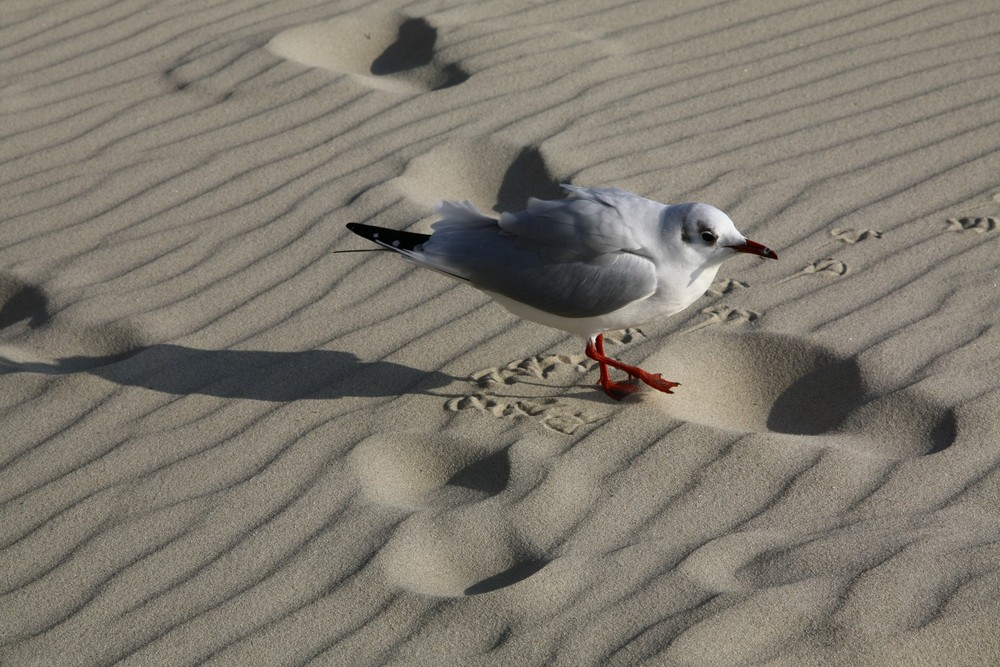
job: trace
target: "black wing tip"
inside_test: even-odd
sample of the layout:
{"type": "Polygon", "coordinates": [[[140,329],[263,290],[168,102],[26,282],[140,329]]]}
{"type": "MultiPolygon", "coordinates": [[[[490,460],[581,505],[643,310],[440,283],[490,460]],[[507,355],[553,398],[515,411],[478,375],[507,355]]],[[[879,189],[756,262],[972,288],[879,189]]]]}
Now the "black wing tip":
{"type": "Polygon", "coordinates": [[[370,230],[378,229],[372,226],[359,223],[352,222],[346,224],[346,228],[354,233],[362,236],[366,236],[366,233],[370,230]]]}
{"type": "Polygon", "coordinates": [[[394,230],[376,226],[353,222],[345,224],[348,230],[364,238],[391,250],[412,250],[418,245],[426,241],[430,236],[426,234],[394,230]]]}
{"type": "Polygon", "coordinates": [[[360,223],[352,222],[346,224],[346,228],[350,231],[366,239],[373,241],[378,242],[380,235],[391,235],[392,231],[387,229],[360,223]]]}

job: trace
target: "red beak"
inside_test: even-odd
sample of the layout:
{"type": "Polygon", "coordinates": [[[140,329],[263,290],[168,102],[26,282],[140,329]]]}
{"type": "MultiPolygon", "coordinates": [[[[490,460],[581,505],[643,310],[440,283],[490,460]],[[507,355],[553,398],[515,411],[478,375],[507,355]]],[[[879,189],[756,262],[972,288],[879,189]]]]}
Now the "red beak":
{"type": "Polygon", "coordinates": [[[753,254],[758,255],[763,258],[778,259],[777,254],[769,248],[757,242],[747,239],[744,243],[740,244],[727,246],[738,252],[753,254]]]}

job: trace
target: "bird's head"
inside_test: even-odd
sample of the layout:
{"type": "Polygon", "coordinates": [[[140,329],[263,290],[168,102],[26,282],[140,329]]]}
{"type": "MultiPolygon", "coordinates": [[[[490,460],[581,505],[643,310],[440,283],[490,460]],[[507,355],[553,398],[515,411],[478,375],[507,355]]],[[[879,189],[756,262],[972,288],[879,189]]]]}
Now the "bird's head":
{"type": "Polygon", "coordinates": [[[700,257],[708,264],[717,264],[730,257],[737,252],[754,254],[763,258],[778,259],[775,252],[763,245],[745,238],[736,228],[731,219],[722,211],[710,205],[701,203],[692,203],[669,207],[677,217],[680,241],[684,254],[700,257]]]}

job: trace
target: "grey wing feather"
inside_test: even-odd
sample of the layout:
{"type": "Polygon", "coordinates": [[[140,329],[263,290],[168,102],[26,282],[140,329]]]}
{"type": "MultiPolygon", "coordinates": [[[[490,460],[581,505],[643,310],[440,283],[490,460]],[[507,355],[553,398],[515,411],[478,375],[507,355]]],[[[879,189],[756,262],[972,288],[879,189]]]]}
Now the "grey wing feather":
{"type": "Polygon", "coordinates": [[[655,292],[657,280],[655,270],[650,261],[635,255],[621,254],[602,263],[571,262],[560,264],[540,264],[516,266],[512,262],[505,265],[481,265],[470,279],[477,287],[498,293],[543,311],[567,318],[593,317],[614,311],[636,301],[647,298],[655,292]]]}
{"type": "Polygon", "coordinates": [[[603,191],[573,188],[574,198],[550,201],[529,199],[527,210],[519,213],[505,213],[500,216],[499,225],[502,229],[522,239],[555,245],[564,258],[576,256],[582,258],[597,254],[639,250],[641,246],[612,200],[600,197],[603,191]],[[580,196],[580,192],[586,192],[587,198],[580,196]]]}
{"type": "Polygon", "coordinates": [[[639,248],[615,207],[590,199],[570,199],[554,201],[531,200],[527,211],[516,214],[503,214],[499,221],[483,215],[470,206],[450,204],[440,210],[445,217],[433,226],[434,233],[410,259],[424,265],[466,280],[478,287],[563,317],[588,317],[604,314],[651,295],[657,287],[657,276],[653,262],[630,252],[639,248]]]}

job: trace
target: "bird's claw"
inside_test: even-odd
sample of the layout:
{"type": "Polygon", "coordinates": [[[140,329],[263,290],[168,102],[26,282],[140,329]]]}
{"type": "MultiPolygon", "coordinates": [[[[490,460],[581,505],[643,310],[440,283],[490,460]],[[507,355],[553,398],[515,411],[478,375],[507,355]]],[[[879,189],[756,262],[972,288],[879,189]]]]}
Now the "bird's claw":
{"type": "Polygon", "coordinates": [[[629,373],[629,380],[622,382],[598,380],[598,382],[606,394],[615,400],[622,400],[627,396],[637,392],[641,389],[641,382],[663,393],[673,394],[672,388],[680,386],[680,383],[664,379],[660,373],[643,372],[640,376],[629,373]]]}
{"type": "Polygon", "coordinates": [[[648,375],[650,377],[644,378],[644,382],[653,388],[665,393],[672,394],[672,388],[680,386],[680,383],[675,382],[664,379],[661,374],[657,373],[648,375]]]}
{"type": "Polygon", "coordinates": [[[629,374],[629,380],[624,382],[609,381],[606,383],[598,381],[607,395],[615,400],[622,400],[627,396],[637,392],[641,389],[640,381],[661,392],[671,394],[674,387],[680,386],[680,383],[675,382],[664,379],[660,373],[646,373],[641,376],[629,374]]]}

